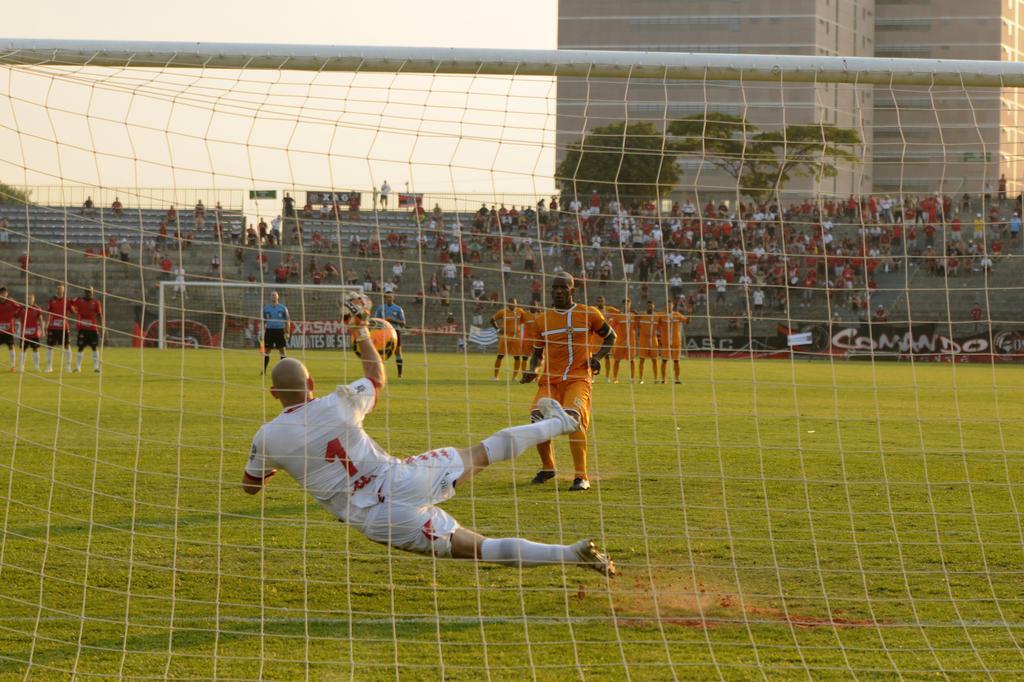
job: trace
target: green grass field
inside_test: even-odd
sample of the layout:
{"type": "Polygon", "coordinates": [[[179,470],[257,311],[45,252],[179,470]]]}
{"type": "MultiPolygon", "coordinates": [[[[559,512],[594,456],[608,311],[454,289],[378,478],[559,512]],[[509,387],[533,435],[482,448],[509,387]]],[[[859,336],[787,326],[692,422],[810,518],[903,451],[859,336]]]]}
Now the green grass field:
{"type": "MultiPolygon", "coordinates": [[[[613,582],[575,567],[523,571],[393,553],[335,522],[282,475],[259,497],[245,496],[238,485],[252,433],[278,410],[262,386],[254,353],[108,350],[103,375],[0,375],[3,434],[0,467],[0,678],[93,676],[253,679],[592,679],[1020,678],[1024,673],[1024,460],[1024,372],[1016,367],[843,363],[685,361],[685,385],[596,385],[590,453],[594,490],[567,493],[572,466],[565,441],[558,443],[559,485],[529,486],[537,455],[492,467],[445,505],[462,523],[490,535],[568,542],[591,535],[611,551],[623,574],[613,582]]],[[[441,445],[466,445],[504,426],[524,421],[533,388],[489,380],[491,355],[408,355],[406,379],[392,382],[366,427],[387,450],[401,457],[441,445]]],[[[317,351],[306,358],[322,389],[358,375],[352,356],[317,351]]]]}

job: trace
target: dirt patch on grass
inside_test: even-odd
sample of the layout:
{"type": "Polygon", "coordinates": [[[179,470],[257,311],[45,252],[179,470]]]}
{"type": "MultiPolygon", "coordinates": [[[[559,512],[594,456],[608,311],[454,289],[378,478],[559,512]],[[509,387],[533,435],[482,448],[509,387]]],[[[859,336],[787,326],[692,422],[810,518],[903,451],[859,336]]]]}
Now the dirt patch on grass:
{"type": "Polygon", "coordinates": [[[658,624],[694,628],[713,628],[750,623],[754,624],[777,623],[800,628],[832,628],[875,627],[877,623],[868,619],[847,618],[843,612],[834,610],[831,616],[826,613],[800,613],[765,604],[754,603],[749,597],[743,600],[735,593],[676,572],[663,572],[654,576],[654,585],[646,576],[624,578],[613,583],[613,596],[619,625],[629,627],[649,627],[658,624]]]}

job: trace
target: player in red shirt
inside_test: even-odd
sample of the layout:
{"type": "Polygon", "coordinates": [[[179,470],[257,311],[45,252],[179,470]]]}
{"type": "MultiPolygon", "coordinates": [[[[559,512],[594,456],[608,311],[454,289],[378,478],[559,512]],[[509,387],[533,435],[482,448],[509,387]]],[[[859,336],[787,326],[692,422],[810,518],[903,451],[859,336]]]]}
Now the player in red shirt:
{"type": "Polygon", "coordinates": [[[71,307],[77,316],[77,344],[78,352],[74,372],[80,372],[82,363],[84,347],[89,346],[92,350],[93,367],[96,374],[100,371],[98,350],[99,346],[99,335],[102,322],[102,306],[99,300],[95,299],[93,287],[89,287],[85,291],[84,297],[73,300],[71,307]]]}
{"type": "Polygon", "coordinates": [[[8,298],[8,289],[0,286],[0,345],[7,345],[9,351],[10,367],[11,372],[16,371],[15,340],[15,324],[21,311],[21,307],[15,300],[8,298]]]}
{"type": "Polygon", "coordinates": [[[47,367],[45,371],[49,373],[53,371],[53,348],[59,346],[65,349],[67,372],[72,372],[72,357],[69,347],[68,315],[70,303],[66,297],[64,285],[58,284],[55,291],[55,295],[49,299],[46,309],[47,320],[46,324],[47,334],[46,340],[47,350],[47,367]]]}
{"type": "Polygon", "coordinates": [[[25,305],[20,316],[22,344],[22,359],[21,370],[25,370],[27,366],[28,349],[32,349],[34,369],[39,372],[39,356],[40,334],[44,313],[36,304],[35,294],[29,294],[25,305]]]}

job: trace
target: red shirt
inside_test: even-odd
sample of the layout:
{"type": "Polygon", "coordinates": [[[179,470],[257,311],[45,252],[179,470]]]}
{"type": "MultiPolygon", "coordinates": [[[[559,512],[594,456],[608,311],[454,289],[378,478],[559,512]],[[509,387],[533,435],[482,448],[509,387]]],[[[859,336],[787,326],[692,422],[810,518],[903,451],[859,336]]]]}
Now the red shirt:
{"type": "Polygon", "coordinates": [[[78,317],[77,326],[79,330],[98,330],[102,314],[102,307],[99,299],[89,299],[81,298],[73,301],[72,308],[78,317]]]}
{"type": "Polygon", "coordinates": [[[14,322],[18,317],[22,307],[12,299],[8,298],[0,302],[0,332],[13,333],[14,329],[14,322]]]}
{"type": "Polygon", "coordinates": [[[47,328],[50,330],[67,330],[68,326],[67,316],[68,308],[68,300],[64,297],[59,298],[53,297],[48,301],[46,310],[48,314],[48,323],[47,328]]]}
{"type": "Polygon", "coordinates": [[[34,339],[39,337],[40,333],[40,319],[43,313],[41,309],[36,306],[32,306],[23,308],[22,329],[22,337],[34,339]]]}

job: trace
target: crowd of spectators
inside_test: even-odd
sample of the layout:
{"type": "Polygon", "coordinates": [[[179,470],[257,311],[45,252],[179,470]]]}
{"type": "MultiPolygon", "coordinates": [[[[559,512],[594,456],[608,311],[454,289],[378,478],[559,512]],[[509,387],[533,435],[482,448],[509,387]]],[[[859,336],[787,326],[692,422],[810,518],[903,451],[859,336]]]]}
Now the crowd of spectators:
{"type": "MultiPolygon", "coordinates": [[[[529,205],[482,204],[473,214],[445,212],[438,203],[429,211],[418,205],[410,209],[415,227],[384,214],[373,230],[347,229],[360,218],[357,196],[345,208],[336,203],[298,208],[288,195],[281,215],[224,233],[219,202],[209,223],[205,206],[199,201],[186,221],[172,205],[141,246],[147,261],[166,270],[165,263],[189,249],[198,234],[233,245],[239,276],[276,282],[344,283],[362,286],[367,292],[397,292],[423,302],[438,301],[445,307],[462,297],[476,304],[495,303],[513,295],[536,306],[543,296],[542,274],[570,271],[594,294],[616,294],[626,282],[635,301],[666,294],[669,304],[688,314],[705,308],[717,316],[762,315],[767,311],[813,306],[829,300],[833,309],[845,309],[864,316],[879,314],[870,301],[883,275],[908,270],[930,276],[955,278],[991,272],[1008,251],[1019,252],[1022,224],[1020,203],[1007,199],[1002,181],[998,195],[952,196],[939,194],[806,199],[781,206],[773,201],[676,202],[665,212],[649,201],[628,201],[596,192],[563,202],[557,196],[529,205]],[[422,280],[402,284],[407,259],[422,263],[422,280]],[[350,267],[346,259],[366,259],[376,265],[366,268],[350,267]],[[255,269],[246,272],[246,253],[256,251],[255,269]],[[302,261],[293,253],[304,236],[302,261]]],[[[111,239],[98,253],[128,261],[133,257],[131,243],[111,239]]],[[[209,276],[229,276],[217,256],[208,263],[209,276]]],[[[117,198],[109,210],[121,216],[125,209],[117,198]]],[[[90,197],[83,206],[83,213],[95,210],[90,197]]]]}
{"type": "Polygon", "coordinates": [[[644,300],[655,291],[667,291],[671,304],[687,314],[707,305],[717,316],[761,315],[768,310],[788,310],[830,300],[833,309],[845,308],[864,317],[878,312],[870,304],[880,276],[908,269],[950,278],[993,271],[1007,245],[1020,250],[1021,207],[1004,199],[963,196],[957,204],[951,196],[929,195],[898,200],[884,195],[792,203],[781,208],[774,202],[707,203],[702,206],[688,200],[676,203],[662,215],[651,202],[622,202],[593,193],[585,201],[573,200],[561,208],[557,198],[526,207],[483,206],[471,216],[446,217],[438,206],[424,217],[414,238],[391,231],[382,242],[351,236],[350,255],[386,259],[389,249],[401,252],[413,238],[421,261],[434,265],[428,289],[415,295],[447,301],[460,279],[467,298],[482,300],[523,293],[514,282],[521,277],[530,288],[530,300],[537,300],[535,274],[567,270],[599,294],[612,283],[627,282],[635,286],[634,299],[644,300]],[[503,292],[486,291],[477,270],[500,271],[503,292]]]}

